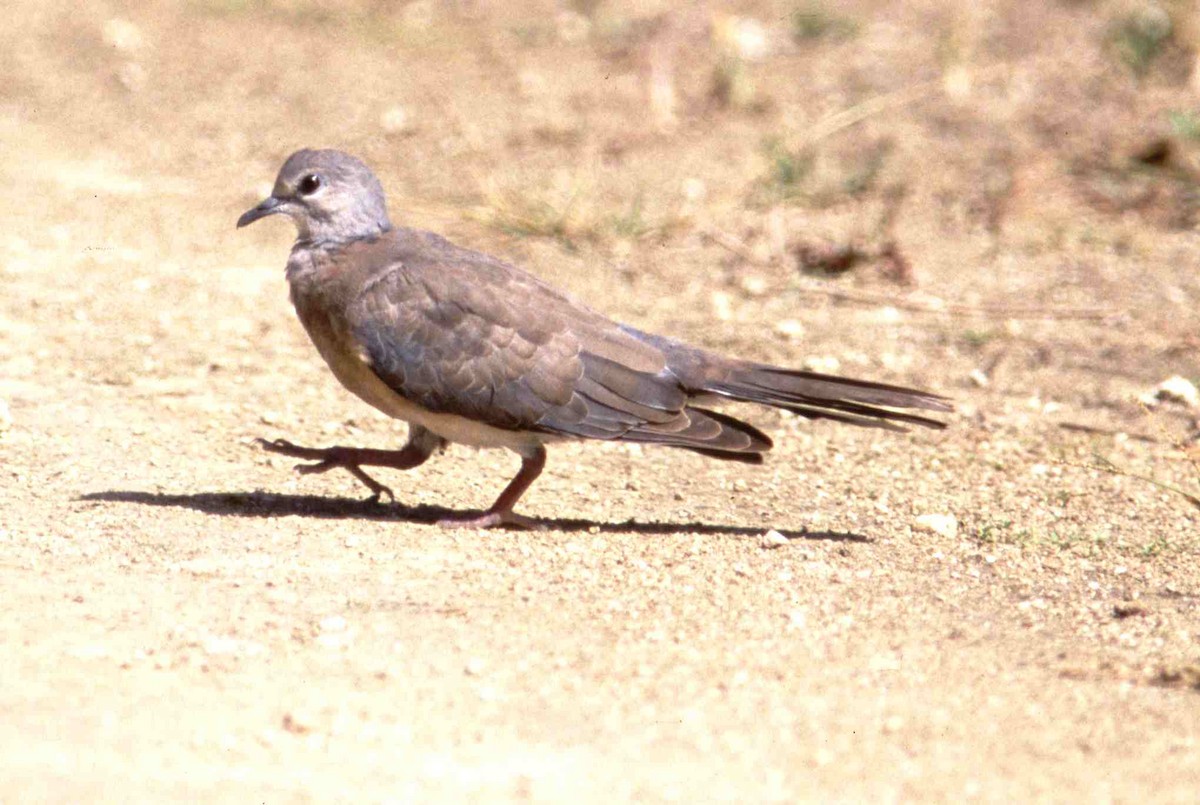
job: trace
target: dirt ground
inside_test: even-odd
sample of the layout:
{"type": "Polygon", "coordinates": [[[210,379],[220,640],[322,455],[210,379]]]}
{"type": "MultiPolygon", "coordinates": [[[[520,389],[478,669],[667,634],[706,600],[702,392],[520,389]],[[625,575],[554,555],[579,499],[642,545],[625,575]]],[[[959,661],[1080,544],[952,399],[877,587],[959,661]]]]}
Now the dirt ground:
{"type": "Polygon", "coordinates": [[[0,32],[0,463],[0,801],[205,800],[957,800],[1194,801],[1200,786],[1200,535],[1197,406],[1137,402],[1170,376],[1200,381],[1200,77],[1194,69],[1200,20],[1186,3],[1025,2],[659,3],[330,2],[287,0],[80,4],[18,0],[0,32]],[[763,468],[730,465],[683,452],[591,443],[559,446],[521,508],[548,527],[531,533],[438,530],[439,515],[484,508],[517,468],[513,455],[456,448],[410,474],[380,473],[400,502],[375,505],[345,472],[303,477],[253,444],[257,436],[317,445],[399,446],[406,431],[340,389],[290,311],[282,270],[294,230],[280,219],[235,232],[235,218],[267,193],[282,158],[300,146],[337,146],[365,158],[388,188],[394,219],[512,259],[627,323],[743,356],[932,389],[957,401],[945,432],[881,433],[739,407],[778,444],[763,468]]]}

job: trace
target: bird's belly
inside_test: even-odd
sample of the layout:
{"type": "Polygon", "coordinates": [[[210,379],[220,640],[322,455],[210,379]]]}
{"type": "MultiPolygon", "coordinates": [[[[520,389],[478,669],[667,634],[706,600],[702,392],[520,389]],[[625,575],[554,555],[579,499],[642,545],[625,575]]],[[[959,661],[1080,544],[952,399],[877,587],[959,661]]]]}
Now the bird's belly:
{"type": "Polygon", "coordinates": [[[503,447],[522,453],[548,440],[542,434],[501,429],[461,416],[430,411],[400,396],[383,382],[350,344],[338,336],[328,318],[324,315],[308,313],[297,307],[300,318],[316,347],[337,379],[343,386],[369,404],[388,415],[425,428],[451,442],[482,448],[503,447]]]}

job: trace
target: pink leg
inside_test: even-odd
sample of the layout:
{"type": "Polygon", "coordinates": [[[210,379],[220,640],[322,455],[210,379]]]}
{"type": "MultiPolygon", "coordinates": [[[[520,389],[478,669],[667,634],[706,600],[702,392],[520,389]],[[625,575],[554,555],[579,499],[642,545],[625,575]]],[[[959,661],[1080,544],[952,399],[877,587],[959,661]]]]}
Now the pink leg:
{"type": "Polygon", "coordinates": [[[516,476],[507,486],[489,509],[480,516],[468,518],[449,518],[439,521],[438,526],[446,528],[456,528],[479,529],[501,526],[514,526],[522,528],[538,528],[538,521],[513,513],[513,507],[543,470],[546,460],[546,449],[539,445],[530,456],[523,456],[521,468],[516,476]]]}

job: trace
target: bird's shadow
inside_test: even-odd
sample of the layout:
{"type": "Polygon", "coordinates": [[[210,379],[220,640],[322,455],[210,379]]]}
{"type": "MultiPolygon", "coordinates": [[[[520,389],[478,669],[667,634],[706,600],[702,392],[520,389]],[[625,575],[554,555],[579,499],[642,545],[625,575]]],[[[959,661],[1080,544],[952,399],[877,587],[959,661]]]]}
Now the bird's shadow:
{"type": "MultiPolygon", "coordinates": [[[[108,490],[80,495],[80,501],[123,503],[148,506],[187,508],[214,515],[248,517],[302,516],[323,519],[363,519],[433,525],[440,520],[465,514],[445,507],[424,505],[416,506],[343,498],[258,492],[221,492],[176,494],[129,490],[108,490]]],[[[706,535],[761,536],[765,528],[692,522],[640,522],[635,520],[613,523],[577,518],[535,518],[539,525],[549,530],[652,534],[697,533],[706,535]]],[[[856,533],[776,529],[784,538],[823,541],[869,543],[869,538],[856,533]]]]}

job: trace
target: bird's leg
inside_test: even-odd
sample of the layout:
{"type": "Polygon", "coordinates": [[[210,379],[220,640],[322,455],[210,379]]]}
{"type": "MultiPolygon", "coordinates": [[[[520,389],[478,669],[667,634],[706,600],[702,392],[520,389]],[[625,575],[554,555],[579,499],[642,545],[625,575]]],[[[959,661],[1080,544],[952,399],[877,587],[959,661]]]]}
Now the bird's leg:
{"type": "Polygon", "coordinates": [[[546,460],[546,449],[539,445],[529,456],[522,456],[521,467],[517,475],[506,487],[488,510],[478,517],[462,518],[449,518],[438,521],[438,526],[446,528],[459,528],[480,529],[501,526],[513,526],[521,528],[538,528],[538,521],[513,513],[513,507],[543,470],[546,460]]]}
{"type": "Polygon", "coordinates": [[[317,463],[296,465],[295,470],[303,474],[321,473],[337,468],[344,468],[370,489],[373,501],[378,501],[384,493],[394,502],[395,496],[391,489],[373,478],[362,469],[362,465],[378,466],[404,470],[411,469],[425,462],[441,443],[440,439],[428,439],[425,433],[413,433],[405,447],[399,450],[385,450],[336,446],[327,448],[311,448],[299,446],[283,439],[268,441],[264,439],[257,440],[263,449],[270,452],[317,463]]]}

